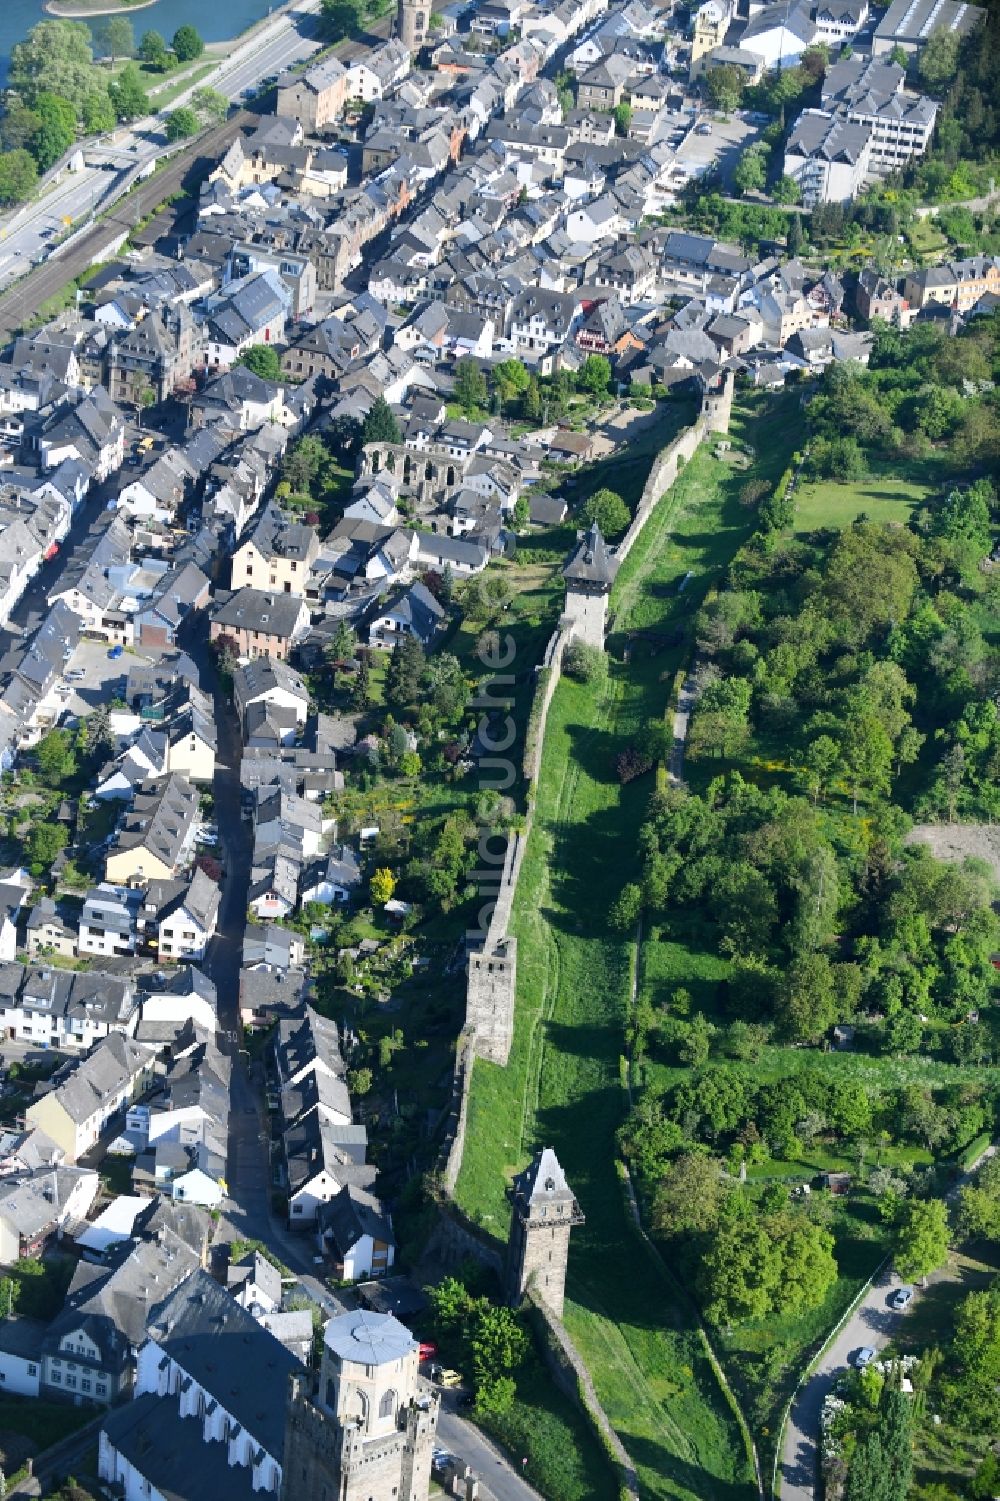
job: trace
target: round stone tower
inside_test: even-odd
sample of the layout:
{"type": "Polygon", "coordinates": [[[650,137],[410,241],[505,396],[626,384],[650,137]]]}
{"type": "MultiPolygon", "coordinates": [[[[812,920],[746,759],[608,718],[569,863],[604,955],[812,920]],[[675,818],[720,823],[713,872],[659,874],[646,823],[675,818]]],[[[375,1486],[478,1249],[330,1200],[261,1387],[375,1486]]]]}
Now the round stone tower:
{"type": "Polygon", "coordinates": [[[431,12],[431,0],[398,0],[396,29],[398,38],[411,53],[418,51],[425,44],[431,12]]]}

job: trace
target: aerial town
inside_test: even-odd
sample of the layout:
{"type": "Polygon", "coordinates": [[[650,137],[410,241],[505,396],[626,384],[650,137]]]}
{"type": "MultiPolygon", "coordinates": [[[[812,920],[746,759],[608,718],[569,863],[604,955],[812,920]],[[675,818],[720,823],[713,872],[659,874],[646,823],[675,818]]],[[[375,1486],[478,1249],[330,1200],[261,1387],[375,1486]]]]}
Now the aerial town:
{"type": "Polygon", "coordinates": [[[1000,1494],[1000,8],[947,0],[453,0],[286,0],[235,42],[206,44],[195,30],[58,2],[12,49],[0,133],[0,1495],[58,1501],[616,1501],[986,1501],[1000,1494]]]}

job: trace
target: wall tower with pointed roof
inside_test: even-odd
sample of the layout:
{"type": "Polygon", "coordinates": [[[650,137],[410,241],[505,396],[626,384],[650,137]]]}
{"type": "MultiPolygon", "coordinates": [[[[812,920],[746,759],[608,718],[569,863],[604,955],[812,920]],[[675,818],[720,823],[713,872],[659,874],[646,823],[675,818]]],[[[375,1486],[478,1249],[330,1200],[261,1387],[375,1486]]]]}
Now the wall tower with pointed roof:
{"type": "Polygon", "coordinates": [[[589,531],[580,534],[576,547],[563,568],[566,590],[564,615],[569,621],[572,635],[603,651],[604,645],[608,598],[619,562],[607,545],[595,520],[589,531]]]}
{"type": "Polygon", "coordinates": [[[584,1223],[584,1217],[554,1151],[549,1147],[537,1153],[528,1167],[514,1179],[511,1195],[513,1211],[508,1247],[507,1296],[513,1306],[519,1305],[529,1290],[558,1317],[562,1318],[571,1228],[584,1223]]]}

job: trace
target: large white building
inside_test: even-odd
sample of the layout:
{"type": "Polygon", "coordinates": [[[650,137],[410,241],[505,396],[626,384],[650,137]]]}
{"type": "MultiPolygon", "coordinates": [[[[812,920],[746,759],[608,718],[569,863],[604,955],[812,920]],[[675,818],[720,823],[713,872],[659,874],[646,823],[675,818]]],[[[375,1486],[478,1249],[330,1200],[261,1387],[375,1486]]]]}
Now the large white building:
{"type": "Polygon", "coordinates": [[[817,203],[847,202],[859,194],[864,185],[869,168],[873,135],[868,127],[854,124],[820,110],[807,110],[800,115],[790,133],[784,155],[784,173],[799,185],[804,207],[812,209],[817,203]]]}

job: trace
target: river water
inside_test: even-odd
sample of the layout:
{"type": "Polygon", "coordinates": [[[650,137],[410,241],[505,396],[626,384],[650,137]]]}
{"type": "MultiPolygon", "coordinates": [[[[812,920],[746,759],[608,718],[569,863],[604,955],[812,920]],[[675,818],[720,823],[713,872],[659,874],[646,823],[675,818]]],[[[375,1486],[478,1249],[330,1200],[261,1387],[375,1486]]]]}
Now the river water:
{"type": "MultiPolygon", "coordinates": [[[[169,40],[179,25],[187,23],[194,25],[205,41],[221,41],[231,38],[274,8],[279,0],[205,0],[156,0],[153,4],[129,14],[138,40],[145,29],[156,29],[169,40]]],[[[11,49],[37,21],[46,18],[41,0],[0,0],[0,85],[5,84],[11,49]]]]}

